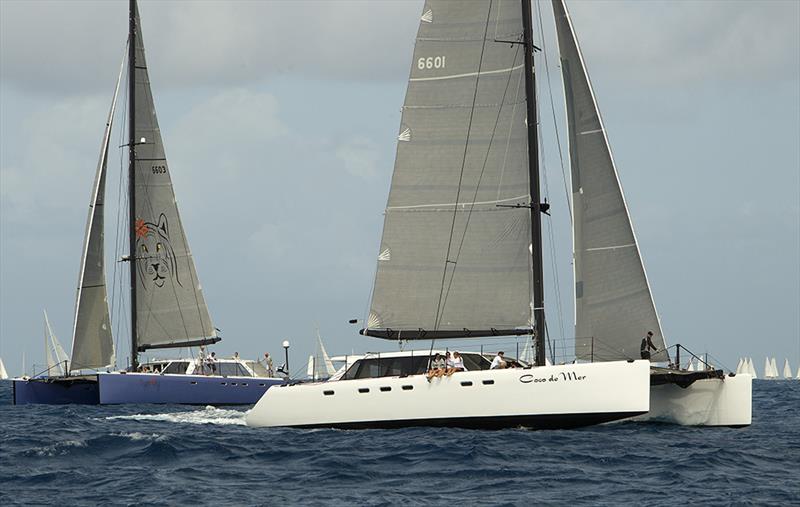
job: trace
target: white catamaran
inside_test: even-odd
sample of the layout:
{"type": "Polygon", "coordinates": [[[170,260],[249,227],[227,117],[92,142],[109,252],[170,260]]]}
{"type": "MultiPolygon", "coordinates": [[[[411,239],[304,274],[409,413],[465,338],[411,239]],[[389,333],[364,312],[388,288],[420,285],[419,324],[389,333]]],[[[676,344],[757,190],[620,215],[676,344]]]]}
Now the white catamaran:
{"type": "MultiPolygon", "coordinates": [[[[649,362],[625,357],[614,361],[547,366],[545,358],[541,216],[549,207],[540,200],[537,122],[527,120],[536,117],[530,1],[515,0],[471,2],[427,1],[420,21],[399,132],[395,166],[387,206],[370,311],[364,335],[394,340],[442,340],[460,338],[534,335],[536,339],[535,367],[494,369],[481,353],[463,352],[466,370],[429,380],[426,375],[433,351],[365,355],[334,381],[270,389],[247,416],[249,426],[326,426],[350,428],[426,425],[489,428],[520,426],[539,428],[563,428],[599,423],[646,413],[650,407],[649,362]]],[[[640,337],[647,327],[634,331],[640,337]]]]}
{"type": "Polygon", "coordinates": [[[365,356],[329,382],[281,387],[267,392],[247,417],[250,426],[396,427],[414,425],[568,427],[603,422],[642,412],[640,418],[684,424],[742,426],[751,423],[751,375],[726,375],[695,355],[697,371],[681,370],[680,345],[670,357],[597,104],[564,0],[552,0],[565,95],[571,170],[576,320],[575,364],[549,366],[545,356],[545,325],[542,264],[541,214],[550,208],[540,199],[537,119],[530,0],[489,0],[470,2],[427,0],[421,16],[398,138],[396,161],[387,207],[370,312],[363,334],[393,340],[464,338],[532,334],[535,344],[533,368],[490,370],[480,354],[462,354],[473,359],[465,371],[428,381],[424,373],[430,366],[430,353],[406,352],[365,356]]]}

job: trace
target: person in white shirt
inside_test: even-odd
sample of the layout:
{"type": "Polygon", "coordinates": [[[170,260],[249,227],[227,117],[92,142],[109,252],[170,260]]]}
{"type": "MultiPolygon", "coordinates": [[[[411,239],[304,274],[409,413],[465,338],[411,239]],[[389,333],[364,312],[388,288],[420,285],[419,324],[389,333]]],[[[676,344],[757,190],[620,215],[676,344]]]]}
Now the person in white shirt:
{"type": "Polygon", "coordinates": [[[453,354],[451,365],[448,375],[452,375],[452,373],[459,371],[466,371],[463,358],[459,352],[455,351],[453,354]]]}
{"type": "Polygon", "coordinates": [[[493,360],[491,364],[490,369],[502,369],[507,367],[507,364],[504,358],[504,351],[499,351],[493,360]]]}

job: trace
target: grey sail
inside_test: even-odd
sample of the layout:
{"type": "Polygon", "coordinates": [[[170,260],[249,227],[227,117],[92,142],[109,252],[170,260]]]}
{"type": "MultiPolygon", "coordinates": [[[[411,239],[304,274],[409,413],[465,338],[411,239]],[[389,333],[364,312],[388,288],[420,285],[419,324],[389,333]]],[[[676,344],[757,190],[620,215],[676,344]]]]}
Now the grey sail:
{"type": "Polygon", "coordinates": [[[664,338],[607,138],[574,31],[563,0],[552,0],[561,60],[568,120],[574,223],[574,258],[576,313],[576,355],[578,359],[601,361],[639,358],[640,344],[644,335],[651,330],[654,335],[652,341],[659,351],[651,356],[654,361],[668,361],[664,338]]]}
{"type": "Polygon", "coordinates": [[[423,9],[415,46],[399,132],[394,170],[387,206],[368,323],[362,333],[385,338],[414,339],[531,333],[531,238],[530,199],[527,139],[522,13],[520,0],[502,0],[475,2],[427,0],[423,9]]]}
{"type": "Polygon", "coordinates": [[[138,8],[136,12],[135,77],[135,151],[136,157],[134,198],[136,219],[133,225],[135,236],[136,302],[137,335],[134,339],[139,351],[155,348],[178,347],[211,343],[218,341],[199,282],[191,252],[180,219],[155,109],[146,62],[138,8]]]}
{"type": "Polygon", "coordinates": [[[91,196],[79,277],[69,370],[74,370],[102,368],[115,364],[114,349],[107,299],[104,258],[104,206],[105,182],[108,152],[113,120],[122,72],[121,66],[107,120],[101,145],[101,151],[91,196]]]}

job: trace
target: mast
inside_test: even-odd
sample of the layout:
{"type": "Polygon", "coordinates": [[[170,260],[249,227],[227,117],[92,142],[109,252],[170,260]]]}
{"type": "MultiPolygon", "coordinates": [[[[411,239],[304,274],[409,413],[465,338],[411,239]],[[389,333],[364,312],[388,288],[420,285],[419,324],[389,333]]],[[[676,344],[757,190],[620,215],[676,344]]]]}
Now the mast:
{"type": "Polygon", "coordinates": [[[533,296],[535,324],[536,356],[536,366],[545,366],[545,326],[543,278],[543,271],[541,221],[541,213],[547,210],[540,202],[539,163],[535,78],[533,64],[533,51],[531,5],[530,0],[522,0],[525,86],[526,94],[528,142],[528,148],[530,193],[531,201],[530,206],[532,233],[533,296]]]}
{"type": "Polygon", "coordinates": [[[135,199],[135,167],[136,157],[135,148],[136,144],[135,133],[135,96],[136,42],[136,0],[129,0],[129,53],[128,57],[129,67],[129,105],[128,109],[129,121],[129,137],[128,141],[129,153],[129,259],[131,299],[130,303],[131,311],[131,369],[135,371],[138,367],[137,336],[136,277],[136,248],[135,225],[136,220],[135,199]]]}

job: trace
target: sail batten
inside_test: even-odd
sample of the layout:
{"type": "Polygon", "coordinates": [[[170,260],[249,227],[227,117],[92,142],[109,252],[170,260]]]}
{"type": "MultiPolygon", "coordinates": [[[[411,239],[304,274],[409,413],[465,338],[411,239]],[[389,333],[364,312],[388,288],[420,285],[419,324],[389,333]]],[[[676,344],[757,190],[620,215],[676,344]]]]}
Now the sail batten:
{"type": "Polygon", "coordinates": [[[420,339],[497,335],[498,330],[511,335],[531,328],[531,246],[530,201],[523,49],[508,41],[522,42],[522,10],[519,0],[497,0],[490,2],[426,1],[418,31],[400,124],[394,171],[387,204],[368,324],[361,334],[383,338],[420,339]]]}
{"type": "Polygon", "coordinates": [[[577,359],[601,361],[639,358],[641,338],[649,331],[653,332],[652,342],[657,349],[650,358],[655,361],[665,361],[669,359],[661,326],[609,145],[608,140],[575,34],[563,0],[552,0],[561,62],[569,133],[569,157],[571,166],[575,292],[576,334],[575,351],[577,359]]]}
{"type": "Polygon", "coordinates": [[[155,108],[146,61],[138,8],[135,12],[136,25],[135,42],[135,80],[133,91],[136,105],[134,115],[135,165],[135,184],[133,189],[135,216],[132,225],[135,237],[135,251],[132,256],[136,273],[136,335],[133,340],[138,352],[153,348],[171,348],[215,343],[220,340],[212,323],[199,281],[193,259],[180,218],[155,108]]]}

